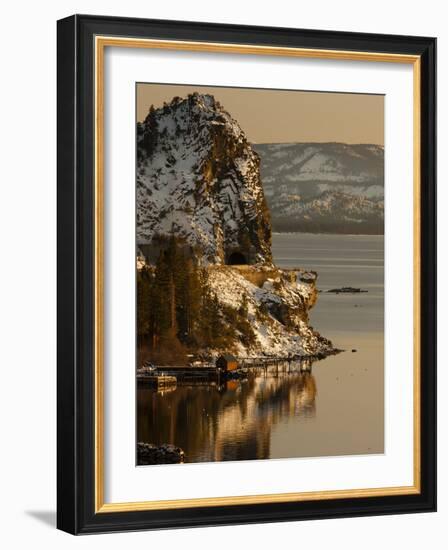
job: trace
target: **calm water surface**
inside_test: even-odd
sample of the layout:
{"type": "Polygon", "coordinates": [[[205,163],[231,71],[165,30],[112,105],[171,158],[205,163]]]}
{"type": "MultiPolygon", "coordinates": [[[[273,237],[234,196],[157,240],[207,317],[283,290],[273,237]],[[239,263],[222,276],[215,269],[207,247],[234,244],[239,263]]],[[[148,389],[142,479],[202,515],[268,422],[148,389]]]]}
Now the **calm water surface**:
{"type": "Polygon", "coordinates": [[[188,462],[380,453],[384,450],[384,421],[383,306],[384,299],[383,236],[318,235],[304,234],[273,234],[273,252],[275,263],[280,267],[301,267],[318,271],[318,288],[324,291],[334,287],[349,286],[358,287],[369,291],[358,295],[335,295],[322,292],[310,316],[312,326],[346,352],[313,363],[311,373],[278,373],[273,369],[268,373],[250,377],[247,381],[227,383],[224,389],[209,385],[197,386],[182,386],[164,393],[145,388],[138,388],[138,440],[156,443],[171,443],[184,448],[188,462]]]}

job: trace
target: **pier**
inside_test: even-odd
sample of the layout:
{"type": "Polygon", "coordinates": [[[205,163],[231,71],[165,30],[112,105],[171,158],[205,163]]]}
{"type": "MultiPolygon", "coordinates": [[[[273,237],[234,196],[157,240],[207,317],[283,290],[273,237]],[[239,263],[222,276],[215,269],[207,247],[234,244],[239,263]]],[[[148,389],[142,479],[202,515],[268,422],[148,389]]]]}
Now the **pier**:
{"type": "Polygon", "coordinates": [[[240,360],[240,368],[249,371],[254,371],[254,372],[262,370],[266,373],[274,371],[276,374],[283,373],[300,372],[302,373],[311,371],[312,360],[300,358],[285,358],[279,359],[273,358],[269,359],[259,358],[248,358],[240,360]]]}
{"type": "Polygon", "coordinates": [[[311,372],[312,361],[308,359],[289,358],[287,359],[265,358],[240,358],[238,361],[238,368],[228,371],[217,366],[209,363],[202,365],[146,366],[138,370],[137,377],[138,382],[147,383],[159,389],[169,386],[174,386],[179,383],[188,384],[220,383],[232,378],[239,378],[243,377],[249,373],[254,373],[261,372],[266,375],[270,374],[301,373],[311,372]]]}

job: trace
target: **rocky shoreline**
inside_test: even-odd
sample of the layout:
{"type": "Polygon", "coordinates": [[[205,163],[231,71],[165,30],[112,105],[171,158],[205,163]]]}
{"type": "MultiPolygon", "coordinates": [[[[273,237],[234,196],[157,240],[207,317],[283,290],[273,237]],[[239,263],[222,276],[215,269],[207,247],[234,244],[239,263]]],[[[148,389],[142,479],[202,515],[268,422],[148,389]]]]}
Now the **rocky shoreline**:
{"type": "Polygon", "coordinates": [[[317,272],[298,268],[281,268],[274,263],[272,252],[272,227],[260,172],[260,160],[239,124],[212,95],[194,92],[185,98],[175,97],[170,103],[158,108],[151,107],[145,120],[137,124],[137,297],[140,338],[145,341],[150,360],[175,364],[187,355],[209,355],[213,357],[229,353],[240,359],[259,356],[321,358],[332,353],[333,344],[310,326],[309,312],[318,299],[317,272]]]}
{"type": "Polygon", "coordinates": [[[185,453],[181,448],[174,445],[167,444],[157,445],[149,443],[139,442],[137,444],[137,465],[144,465],[167,464],[174,464],[183,463],[185,459],[185,453]]]}

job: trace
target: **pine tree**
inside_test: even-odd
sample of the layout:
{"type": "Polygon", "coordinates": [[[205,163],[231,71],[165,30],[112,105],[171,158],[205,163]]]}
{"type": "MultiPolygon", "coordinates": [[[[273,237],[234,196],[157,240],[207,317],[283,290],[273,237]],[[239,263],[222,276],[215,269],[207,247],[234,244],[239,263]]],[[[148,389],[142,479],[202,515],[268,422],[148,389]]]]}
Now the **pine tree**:
{"type": "Polygon", "coordinates": [[[143,343],[146,337],[150,336],[151,328],[151,323],[152,317],[151,312],[152,276],[147,268],[137,272],[137,333],[139,342],[143,343]]]}
{"type": "Polygon", "coordinates": [[[183,361],[188,348],[190,352],[208,348],[226,350],[231,350],[238,338],[246,345],[251,345],[254,341],[254,334],[249,319],[247,297],[243,296],[241,304],[237,309],[223,304],[209,286],[207,269],[200,267],[181,241],[172,234],[160,253],[153,271],[142,272],[138,274],[137,289],[137,316],[139,342],[143,340],[150,343],[154,360],[163,362],[183,361]]]}
{"type": "Polygon", "coordinates": [[[165,252],[163,250],[160,254],[156,264],[155,275],[153,299],[154,331],[156,344],[158,339],[172,327],[172,313],[171,300],[173,292],[173,286],[172,276],[165,252]]]}

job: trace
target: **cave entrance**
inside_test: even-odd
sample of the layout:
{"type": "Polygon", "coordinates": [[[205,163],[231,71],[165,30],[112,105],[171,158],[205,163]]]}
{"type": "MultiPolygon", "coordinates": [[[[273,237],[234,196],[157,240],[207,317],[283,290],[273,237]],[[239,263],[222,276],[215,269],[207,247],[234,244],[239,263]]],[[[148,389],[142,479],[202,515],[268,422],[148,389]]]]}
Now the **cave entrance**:
{"type": "Polygon", "coordinates": [[[247,259],[243,253],[236,251],[235,250],[228,258],[227,264],[230,265],[247,265],[248,263],[247,259]]]}

